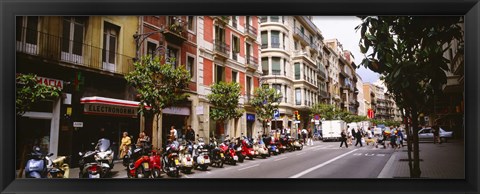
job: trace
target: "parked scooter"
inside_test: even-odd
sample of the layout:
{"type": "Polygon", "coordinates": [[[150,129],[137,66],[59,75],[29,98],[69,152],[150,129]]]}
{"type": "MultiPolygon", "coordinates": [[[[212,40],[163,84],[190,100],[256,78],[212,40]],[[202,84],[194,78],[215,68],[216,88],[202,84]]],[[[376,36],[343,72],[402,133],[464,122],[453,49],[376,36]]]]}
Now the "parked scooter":
{"type": "Polygon", "coordinates": [[[236,154],[238,158],[238,162],[239,162],[243,163],[245,158],[247,157],[245,152],[242,151],[242,146],[241,142],[240,137],[236,137],[238,138],[234,138],[232,142],[230,142],[230,147],[234,149],[236,154]]]}
{"type": "Polygon", "coordinates": [[[85,153],[81,152],[79,152],[79,156],[81,157],[79,161],[79,178],[100,178],[105,176],[102,173],[101,166],[99,166],[97,161],[95,159],[95,154],[99,151],[95,150],[91,150],[93,151],[86,151],[85,153]]]}
{"type": "Polygon", "coordinates": [[[180,163],[178,153],[179,145],[177,141],[173,141],[173,142],[167,145],[162,155],[162,170],[169,176],[174,177],[178,177],[179,175],[180,163]]]}
{"type": "Polygon", "coordinates": [[[264,145],[261,139],[260,140],[260,141],[256,139],[253,142],[253,148],[255,152],[256,154],[257,152],[257,156],[262,156],[260,157],[265,158],[269,155],[268,150],[265,146],[265,143],[264,145]]]}
{"type": "Polygon", "coordinates": [[[197,134],[198,144],[196,144],[193,146],[193,150],[192,154],[194,162],[194,168],[200,167],[199,168],[204,171],[207,170],[207,169],[210,164],[210,158],[208,155],[208,150],[206,147],[204,140],[197,134]]]}
{"type": "Polygon", "coordinates": [[[182,139],[178,139],[180,140],[178,141],[183,143],[179,146],[179,159],[181,163],[180,166],[180,170],[185,173],[190,173],[194,166],[193,164],[193,160],[190,150],[193,150],[193,145],[192,147],[191,142],[182,141],[182,139]]]}
{"type": "Polygon", "coordinates": [[[232,165],[236,165],[236,163],[238,160],[238,156],[236,155],[236,151],[232,148],[230,147],[230,143],[229,136],[228,134],[225,138],[224,142],[219,145],[219,147],[225,155],[225,162],[232,165]]]}
{"type": "MultiPolygon", "coordinates": [[[[148,155],[149,150],[144,147],[140,146],[139,146],[134,149],[130,149],[124,160],[126,159],[128,160],[127,169],[127,177],[130,178],[149,178],[154,176],[153,173],[153,163],[155,162],[150,159],[155,159],[148,155]]],[[[156,177],[157,173],[160,177],[159,172],[158,172],[160,168],[156,168],[157,171],[155,175],[156,177]]]]}
{"type": "Polygon", "coordinates": [[[209,152],[211,160],[211,165],[214,166],[222,168],[224,163],[225,163],[225,156],[222,150],[219,148],[215,138],[213,137],[210,138],[209,148],[209,152]]]}
{"type": "Polygon", "coordinates": [[[255,151],[254,151],[252,142],[246,137],[243,137],[242,144],[242,152],[251,160],[253,160],[254,157],[255,159],[256,154],[255,156],[255,151]]]}
{"type": "Polygon", "coordinates": [[[69,165],[65,162],[67,157],[65,156],[60,156],[53,160],[50,157],[54,154],[52,153],[45,155],[42,153],[40,147],[34,146],[31,154],[29,154],[29,159],[27,162],[25,169],[25,178],[69,178],[69,165]]]}
{"type": "Polygon", "coordinates": [[[296,150],[302,150],[303,148],[304,143],[302,139],[297,139],[293,141],[293,145],[296,150]]]}
{"type": "Polygon", "coordinates": [[[111,148],[110,140],[103,138],[101,139],[100,139],[96,145],[95,149],[98,151],[94,156],[96,161],[97,161],[101,168],[102,172],[103,175],[108,176],[113,168],[114,166],[113,160],[114,152],[111,148]]]}
{"type": "Polygon", "coordinates": [[[264,135],[263,136],[263,140],[265,144],[266,146],[267,144],[267,148],[269,152],[269,156],[273,154],[273,155],[277,155],[279,154],[279,150],[278,150],[275,142],[272,137],[264,135]]]}

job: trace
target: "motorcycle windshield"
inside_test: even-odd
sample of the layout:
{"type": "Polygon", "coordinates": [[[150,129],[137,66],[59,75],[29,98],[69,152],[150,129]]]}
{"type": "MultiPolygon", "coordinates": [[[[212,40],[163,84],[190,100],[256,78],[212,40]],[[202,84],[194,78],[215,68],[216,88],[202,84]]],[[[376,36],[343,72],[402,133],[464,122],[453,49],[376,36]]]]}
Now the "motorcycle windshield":
{"type": "Polygon", "coordinates": [[[110,140],[103,138],[99,140],[97,145],[97,149],[101,152],[103,152],[107,151],[110,147],[110,140]]]}

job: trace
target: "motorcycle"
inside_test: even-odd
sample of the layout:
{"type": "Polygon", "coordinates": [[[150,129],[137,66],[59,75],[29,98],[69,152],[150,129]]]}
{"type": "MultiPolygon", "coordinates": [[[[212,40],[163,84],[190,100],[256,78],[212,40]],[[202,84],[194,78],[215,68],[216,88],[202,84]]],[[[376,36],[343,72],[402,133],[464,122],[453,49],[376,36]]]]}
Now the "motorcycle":
{"type": "Polygon", "coordinates": [[[225,163],[225,156],[221,149],[219,148],[215,138],[211,137],[213,138],[210,138],[209,148],[209,152],[211,160],[211,161],[210,165],[222,168],[224,163],[225,163]]]}
{"type": "Polygon", "coordinates": [[[256,154],[255,156],[255,150],[254,152],[253,146],[251,142],[247,137],[244,137],[242,141],[242,151],[243,153],[241,154],[245,154],[250,160],[254,160],[252,159],[255,158],[256,154]]]}
{"type": "Polygon", "coordinates": [[[253,144],[253,148],[255,151],[255,153],[258,153],[257,156],[261,156],[262,158],[266,158],[269,154],[268,155],[268,150],[260,139],[260,141],[257,141],[257,139],[255,139],[253,144]]]}
{"type": "Polygon", "coordinates": [[[94,155],[95,160],[97,161],[101,168],[102,172],[103,175],[108,176],[113,168],[114,166],[113,160],[114,152],[111,148],[110,140],[103,138],[98,141],[98,142],[95,148],[95,149],[99,151],[94,155]]]}
{"type": "Polygon", "coordinates": [[[236,165],[236,163],[238,160],[238,156],[236,155],[236,151],[232,148],[230,146],[230,140],[227,138],[229,137],[227,134],[226,138],[223,143],[219,145],[219,147],[225,155],[225,161],[230,164],[232,165],[236,165]]]}
{"type": "Polygon", "coordinates": [[[210,159],[208,155],[208,149],[206,149],[206,146],[204,141],[197,133],[198,143],[193,146],[193,150],[192,154],[194,163],[194,168],[200,167],[200,169],[204,171],[207,170],[208,166],[210,163],[210,159]]]}
{"type": "Polygon", "coordinates": [[[25,171],[25,178],[69,178],[69,165],[65,163],[67,156],[60,156],[53,160],[50,157],[54,154],[52,153],[45,155],[42,153],[40,147],[35,146],[32,153],[28,155],[29,159],[26,164],[25,171]]]}
{"type": "Polygon", "coordinates": [[[295,151],[295,149],[293,145],[293,139],[291,138],[287,135],[282,135],[280,139],[281,144],[285,147],[285,151],[289,151],[290,152],[295,151]]]}
{"type": "Polygon", "coordinates": [[[263,137],[263,141],[267,147],[269,152],[269,156],[273,155],[277,155],[279,154],[279,150],[278,150],[275,142],[272,137],[268,137],[264,135],[263,137]]]}
{"type": "Polygon", "coordinates": [[[180,164],[178,152],[178,146],[179,148],[178,142],[175,141],[170,144],[166,146],[165,150],[162,155],[162,170],[169,176],[174,177],[178,177],[179,175],[180,164]]]}
{"type": "Polygon", "coordinates": [[[102,171],[94,157],[96,155],[95,154],[99,151],[95,150],[93,151],[88,151],[84,153],[83,152],[79,152],[79,156],[81,157],[79,161],[79,178],[100,178],[105,176],[101,175],[102,171]]]}
{"type": "MultiPolygon", "coordinates": [[[[179,147],[179,159],[181,164],[180,167],[181,171],[185,173],[190,173],[194,166],[193,165],[193,159],[190,150],[194,149],[190,142],[186,143],[185,140],[179,147]]],[[[180,142],[183,142],[181,141],[183,140],[179,139],[180,142]]]]}
{"type": "Polygon", "coordinates": [[[243,152],[242,149],[240,137],[236,137],[238,138],[234,138],[234,141],[230,142],[230,147],[234,149],[236,154],[238,157],[238,162],[239,162],[243,163],[245,158],[248,157],[245,155],[247,154],[243,152]]]}
{"type": "Polygon", "coordinates": [[[301,150],[303,149],[303,145],[304,143],[302,139],[298,139],[293,141],[293,145],[296,150],[301,150]]]}
{"type": "MultiPolygon", "coordinates": [[[[160,168],[156,168],[157,172],[151,172],[155,169],[153,169],[153,165],[154,161],[152,161],[152,159],[156,160],[155,159],[148,155],[148,150],[141,146],[138,147],[134,149],[130,149],[128,153],[125,157],[124,159],[128,160],[127,169],[127,177],[130,178],[145,178],[154,177],[158,175],[159,178],[160,174],[159,172],[158,172],[160,168]]],[[[159,167],[160,165],[156,166],[159,167]]]]}

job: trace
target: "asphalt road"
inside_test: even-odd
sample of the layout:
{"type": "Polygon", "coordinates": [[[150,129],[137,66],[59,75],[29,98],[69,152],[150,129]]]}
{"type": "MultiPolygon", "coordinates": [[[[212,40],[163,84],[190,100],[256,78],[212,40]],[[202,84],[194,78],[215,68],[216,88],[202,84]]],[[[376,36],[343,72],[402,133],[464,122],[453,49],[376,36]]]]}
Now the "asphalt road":
{"type": "MultiPolygon", "coordinates": [[[[394,151],[391,147],[386,149],[376,148],[370,145],[361,147],[349,146],[349,148],[339,148],[340,142],[329,142],[315,141],[313,146],[305,146],[303,150],[291,152],[287,152],[276,156],[267,157],[266,159],[256,158],[252,160],[247,159],[242,163],[237,163],[235,166],[226,164],[222,168],[212,167],[208,167],[207,171],[194,170],[189,174],[181,174],[180,178],[377,178],[394,151]]],[[[127,178],[125,167],[121,163],[117,163],[112,170],[112,178],[127,178]]],[[[78,170],[72,169],[70,178],[78,178],[78,170]]],[[[162,178],[172,178],[162,173],[162,178]]]]}

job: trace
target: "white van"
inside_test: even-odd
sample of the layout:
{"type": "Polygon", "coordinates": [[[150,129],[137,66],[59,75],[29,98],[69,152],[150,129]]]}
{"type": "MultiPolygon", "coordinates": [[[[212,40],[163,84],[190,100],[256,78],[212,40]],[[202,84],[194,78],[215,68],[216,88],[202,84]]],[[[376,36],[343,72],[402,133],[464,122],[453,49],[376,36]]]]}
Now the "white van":
{"type": "Polygon", "coordinates": [[[345,121],[341,120],[328,120],[326,121],[322,121],[322,131],[323,141],[333,140],[337,141],[340,140],[341,137],[341,133],[342,129],[346,129],[347,124],[346,123],[345,121]]]}

